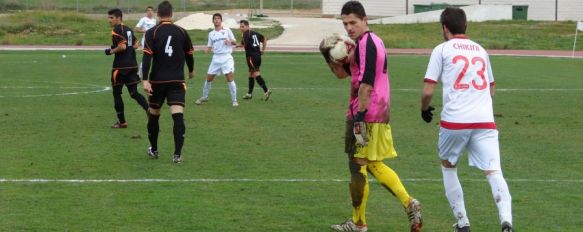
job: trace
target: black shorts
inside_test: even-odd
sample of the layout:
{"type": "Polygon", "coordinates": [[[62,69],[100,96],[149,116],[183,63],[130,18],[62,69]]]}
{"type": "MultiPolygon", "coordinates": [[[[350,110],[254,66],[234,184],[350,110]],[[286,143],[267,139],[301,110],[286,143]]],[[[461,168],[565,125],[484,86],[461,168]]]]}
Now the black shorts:
{"type": "Polygon", "coordinates": [[[112,86],[116,86],[125,84],[126,85],[136,84],[140,82],[140,78],[137,74],[138,69],[137,68],[134,68],[130,69],[114,69],[112,70],[111,81],[112,86]]]}
{"type": "Polygon", "coordinates": [[[257,54],[255,55],[246,56],[247,66],[248,64],[249,72],[251,72],[260,71],[261,61],[261,55],[257,54]]]}
{"type": "Polygon", "coordinates": [[[153,92],[152,91],[152,96],[148,96],[149,106],[154,109],[160,109],[166,99],[168,105],[178,105],[185,106],[185,101],[186,83],[181,83],[175,82],[177,83],[153,83],[151,84],[153,92]]]}

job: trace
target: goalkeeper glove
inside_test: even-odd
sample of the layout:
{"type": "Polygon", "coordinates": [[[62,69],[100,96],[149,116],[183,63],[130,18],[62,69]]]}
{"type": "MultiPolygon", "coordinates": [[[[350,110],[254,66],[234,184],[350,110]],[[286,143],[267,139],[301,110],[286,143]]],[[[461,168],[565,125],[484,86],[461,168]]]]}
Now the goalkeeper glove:
{"type": "Polygon", "coordinates": [[[421,116],[423,120],[427,123],[430,123],[432,121],[433,115],[432,111],[436,109],[430,105],[427,109],[428,110],[422,110],[421,112],[421,116]]]}
{"type": "Polygon", "coordinates": [[[334,34],[326,37],[322,40],[319,46],[320,53],[321,53],[328,64],[332,60],[330,56],[330,50],[337,44],[335,43],[342,42],[349,44],[347,45],[355,46],[355,44],[353,40],[348,37],[340,35],[339,35],[335,33],[334,34]]]}
{"type": "Polygon", "coordinates": [[[366,111],[361,111],[357,112],[357,113],[354,120],[353,131],[354,134],[356,139],[356,145],[359,146],[366,146],[368,142],[368,136],[367,131],[366,124],[364,121],[364,117],[367,111],[365,110],[366,111]]]}
{"type": "Polygon", "coordinates": [[[112,54],[111,51],[113,49],[109,48],[107,49],[105,49],[105,55],[109,55],[108,56],[112,54]]]}

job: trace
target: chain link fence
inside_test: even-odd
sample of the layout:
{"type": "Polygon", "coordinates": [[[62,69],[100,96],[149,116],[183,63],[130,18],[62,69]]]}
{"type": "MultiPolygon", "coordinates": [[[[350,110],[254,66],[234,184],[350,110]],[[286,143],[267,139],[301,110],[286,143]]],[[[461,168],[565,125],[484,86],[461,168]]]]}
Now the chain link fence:
{"type": "MultiPolygon", "coordinates": [[[[63,0],[0,0],[0,12],[14,12],[31,10],[54,11],[75,11],[85,13],[102,13],[112,8],[117,7],[121,9],[126,13],[142,13],[147,6],[152,6],[155,8],[162,0],[63,0]]],[[[262,9],[289,10],[292,14],[294,10],[315,9],[320,9],[323,1],[317,0],[176,0],[171,2],[177,12],[204,11],[232,9],[247,9],[253,12],[262,13],[262,9]]]]}

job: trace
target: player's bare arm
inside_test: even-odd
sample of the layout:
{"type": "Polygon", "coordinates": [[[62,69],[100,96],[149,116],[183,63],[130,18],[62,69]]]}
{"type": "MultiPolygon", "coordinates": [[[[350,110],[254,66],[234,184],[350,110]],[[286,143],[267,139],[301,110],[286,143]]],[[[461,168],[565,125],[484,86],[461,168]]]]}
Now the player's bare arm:
{"type": "Polygon", "coordinates": [[[358,92],[358,102],[359,100],[358,110],[359,112],[363,112],[367,110],[368,108],[370,97],[370,95],[372,91],[372,86],[368,84],[365,83],[361,83],[358,92]]]}
{"type": "Polygon", "coordinates": [[[432,98],[433,93],[436,83],[426,82],[424,83],[424,87],[422,91],[421,104],[421,109],[422,111],[427,110],[430,106],[430,105],[432,98]]]}
{"type": "Polygon", "coordinates": [[[263,55],[266,49],[267,39],[264,38],[262,42],[262,48],[260,54],[263,55]]]}
{"type": "Polygon", "coordinates": [[[493,85],[490,85],[490,94],[492,98],[495,94],[495,85],[491,84],[493,85]]]}
{"type": "Polygon", "coordinates": [[[110,50],[111,54],[119,53],[125,51],[127,49],[127,45],[124,43],[119,44],[117,47],[116,47],[110,50]]]}

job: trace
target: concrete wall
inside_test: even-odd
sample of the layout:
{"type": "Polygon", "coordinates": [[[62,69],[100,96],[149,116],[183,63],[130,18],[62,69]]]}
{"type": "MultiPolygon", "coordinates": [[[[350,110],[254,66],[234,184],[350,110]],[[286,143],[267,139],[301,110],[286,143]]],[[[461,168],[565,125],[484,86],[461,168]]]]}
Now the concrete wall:
{"type": "MultiPolygon", "coordinates": [[[[512,19],[512,5],[473,5],[471,6],[461,7],[465,11],[468,21],[477,22],[485,21],[490,20],[508,20],[512,19]]],[[[431,12],[426,12],[414,14],[389,17],[378,19],[373,20],[369,20],[369,23],[374,24],[403,24],[418,23],[439,22],[441,13],[441,11],[429,11],[431,12]]]]}
{"type": "MultiPolygon", "coordinates": [[[[396,16],[409,14],[413,14],[414,10],[414,5],[424,5],[444,3],[452,5],[475,5],[479,4],[484,5],[528,5],[528,20],[556,20],[568,20],[579,21],[583,20],[583,0],[361,0],[369,16],[396,16]]],[[[322,14],[339,16],[341,7],[348,0],[322,0],[322,14]]]]}

